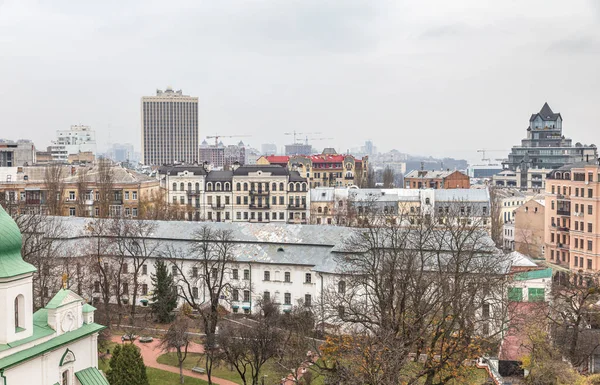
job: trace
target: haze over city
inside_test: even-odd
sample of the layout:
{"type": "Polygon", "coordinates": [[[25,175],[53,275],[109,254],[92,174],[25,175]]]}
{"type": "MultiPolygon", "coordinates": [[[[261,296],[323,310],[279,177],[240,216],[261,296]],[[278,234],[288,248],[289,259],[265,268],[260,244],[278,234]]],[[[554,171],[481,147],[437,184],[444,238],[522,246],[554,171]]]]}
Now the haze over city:
{"type": "Polygon", "coordinates": [[[336,139],[317,143],[344,151],[371,138],[381,151],[395,148],[404,152],[479,159],[476,149],[484,147],[507,151],[524,136],[528,117],[547,102],[564,117],[566,134],[587,145],[593,142],[600,81],[596,73],[600,56],[600,8],[595,1],[534,1],[524,2],[438,1],[407,2],[346,0],[342,1],[168,2],[150,1],[86,3],[63,1],[0,1],[0,77],[3,88],[0,98],[0,125],[3,136],[35,138],[38,146],[48,145],[56,130],[68,128],[72,124],[88,124],[96,130],[100,151],[110,142],[130,142],[140,149],[140,98],[170,86],[199,99],[199,138],[216,133],[253,135],[244,140],[258,147],[260,143],[275,142],[280,146],[289,142],[283,131],[317,131],[336,139]]]}

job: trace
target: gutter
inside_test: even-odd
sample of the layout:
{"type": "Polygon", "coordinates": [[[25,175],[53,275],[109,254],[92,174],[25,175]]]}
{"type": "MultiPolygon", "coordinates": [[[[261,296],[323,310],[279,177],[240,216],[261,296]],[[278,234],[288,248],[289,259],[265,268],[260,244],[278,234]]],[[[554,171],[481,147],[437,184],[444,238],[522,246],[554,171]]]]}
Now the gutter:
{"type": "Polygon", "coordinates": [[[5,376],[4,375],[4,369],[0,369],[0,377],[3,381],[2,380],[2,385],[7,385],[7,380],[5,376]]]}

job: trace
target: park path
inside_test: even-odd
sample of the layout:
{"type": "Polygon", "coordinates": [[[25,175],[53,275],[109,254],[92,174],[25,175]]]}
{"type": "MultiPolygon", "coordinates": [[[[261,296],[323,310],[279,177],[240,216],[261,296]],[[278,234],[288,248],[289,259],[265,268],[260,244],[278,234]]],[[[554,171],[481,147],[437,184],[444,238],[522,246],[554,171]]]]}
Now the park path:
{"type": "MultiPolygon", "coordinates": [[[[140,351],[146,366],[174,373],[179,374],[179,368],[168,365],[158,363],[157,358],[164,353],[158,346],[160,342],[156,337],[153,342],[147,343],[141,343],[135,339],[134,344],[140,348],[140,351]]],[[[205,375],[193,372],[191,370],[184,369],[183,374],[190,377],[198,378],[208,382],[208,377],[205,375]]],[[[220,385],[239,385],[236,383],[225,379],[217,378],[212,375],[212,383],[220,385]]],[[[203,349],[202,345],[192,342],[189,347],[188,352],[197,353],[203,353],[203,349]]],[[[111,341],[118,343],[122,343],[121,336],[112,336],[111,341]]]]}

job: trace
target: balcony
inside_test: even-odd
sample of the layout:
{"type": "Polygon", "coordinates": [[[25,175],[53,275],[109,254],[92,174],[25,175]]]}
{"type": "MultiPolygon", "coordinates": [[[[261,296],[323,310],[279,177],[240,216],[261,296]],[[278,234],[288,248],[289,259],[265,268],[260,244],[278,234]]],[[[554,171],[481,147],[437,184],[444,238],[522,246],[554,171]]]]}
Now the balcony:
{"type": "Polygon", "coordinates": [[[558,194],[556,195],[558,200],[570,200],[570,197],[566,195],[560,194],[558,194]]]}
{"type": "Polygon", "coordinates": [[[269,190],[250,190],[250,195],[259,196],[265,196],[269,195],[269,190]]]}
{"type": "Polygon", "coordinates": [[[289,210],[306,210],[306,204],[289,204],[288,207],[289,210]]]}
{"type": "Polygon", "coordinates": [[[345,176],[344,179],[347,180],[354,180],[354,177],[352,176],[345,176]]]}
{"type": "Polygon", "coordinates": [[[200,190],[187,190],[187,195],[192,196],[200,195],[200,190]]]}
{"type": "Polygon", "coordinates": [[[571,230],[567,227],[558,227],[558,230],[564,232],[568,232],[571,230]]]}
{"type": "Polygon", "coordinates": [[[570,216],[570,209],[557,209],[557,215],[566,216],[570,216]]]}
{"type": "Polygon", "coordinates": [[[211,204],[211,208],[214,210],[221,210],[225,209],[225,205],[221,204],[223,203],[218,203],[216,204],[211,204]]]}
{"type": "Polygon", "coordinates": [[[567,250],[569,249],[569,245],[567,244],[561,243],[557,243],[558,248],[563,249],[567,249],[567,250]]]}
{"type": "Polygon", "coordinates": [[[270,209],[270,205],[268,203],[266,204],[250,204],[249,207],[251,209],[270,209]]]}

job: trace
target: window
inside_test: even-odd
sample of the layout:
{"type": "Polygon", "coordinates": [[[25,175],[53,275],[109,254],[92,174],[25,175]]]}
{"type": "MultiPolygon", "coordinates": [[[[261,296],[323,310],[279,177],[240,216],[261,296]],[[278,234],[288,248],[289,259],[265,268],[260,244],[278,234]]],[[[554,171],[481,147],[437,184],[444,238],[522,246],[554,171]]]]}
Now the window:
{"type": "Polygon", "coordinates": [[[177,185],[178,184],[174,183],[172,185],[172,191],[177,191],[177,185]]]}
{"type": "Polygon", "coordinates": [[[125,200],[129,200],[129,197],[130,195],[128,191],[126,191],[125,194],[125,200]]]}
{"type": "Polygon", "coordinates": [[[198,276],[198,267],[192,267],[192,278],[197,278],[198,276]]]}
{"type": "Polygon", "coordinates": [[[345,294],[346,286],[346,285],[345,281],[339,281],[338,286],[338,293],[343,294],[345,294]]]}
{"type": "Polygon", "coordinates": [[[138,216],[138,209],[136,208],[132,208],[132,215],[134,218],[138,216]]]}
{"type": "Polygon", "coordinates": [[[173,265],[172,268],[172,276],[177,276],[177,274],[178,270],[176,265],[173,265]]]}
{"type": "Polygon", "coordinates": [[[239,276],[238,269],[233,269],[232,272],[232,279],[238,280],[239,278],[239,276]]]}
{"type": "Polygon", "coordinates": [[[245,280],[249,280],[250,278],[250,271],[247,269],[245,269],[243,273],[243,279],[245,280]]]}
{"type": "Polygon", "coordinates": [[[243,295],[243,301],[245,302],[249,302],[250,300],[250,291],[248,290],[244,290],[243,295]]]}
{"type": "Polygon", "coordinates": [[[287,305],[291,305],[291,293],[284,293],[284,304],[287,305]]]}
{"type": "Polygon", "coordinates": [[[127,274],[128,272],[128,265],[127,263],[123,263],[122,268],[122,273],[127,274]]]}
{"type": "Polygon", "coordinates": [[[263,301],[268,302],[270,301],[270,293],[269,291],[265,291],[263,294],[263,301]]]}
{"type": "Polygon", "coordinates": [[[198,287],[193,287],[192,290],[192,297],[195,299],[197,299],[199,294],[198,287]]]}
{"type": "Polygon", "coordinates": [[[280,196],[279,199],[279,203],[280,205],[284,205],[285,203],[284,199],[286,199],[282,196],[280,196]]]}
{"type": "Polygon", "coordinates": [[[312,281],[312,274],[310,273],[306,273],[305,276],[305,283],[311,283],[312,281]]]}
{"type": "Polygon", "coordinates": [[[95,281],[94,284],[94,293],[99,293],[100,291],[100,283],[99,281],[95,281]]]}
{"type": "Polygon", "coordinates": [[[284,272],[284,281],[287,282],[291,282],[291,273],[289,272],[284,272]]]}
{"type": "Polygon", "coordinates": [[[73,201],[74,199],[75,201],[75,191],[69,191],[69,200],[73,201]]]}
{"type": "Polygon", "coordinates": [[[590,233],[592,232],[592,223],[588,223],[587,226],[588,224],[587,228],[588,227],[587,231],[590,233]]]}
{"type": "Polygon", "coordinates": [[[522,288],[518,288],[512,287],[513,288],[509,288],[508,295],[508,297],[509,301],[514,302],[521,302],[523,298],[523,295],[522,288]]]}
{"type": "Polygon", "coordinates": [[[71,216],[75,216],[76,214],[76,209],[74,207],[70,207],[72,208],[69,208],[69,215],[71,216]]]}
{"type": "Polygon", "coordinates": [[[69,378],[70,378],[69,374],[69,370],[66,370],[62,372],[62,381],[61,385],[70,385],[70,383],[69,378]]]}
{"type": "Polygon", "coordinates": [[[529,288],[528,291],[528,298],[529,302],[543,302],[545,299],[545,292],[543,288],[529,288]]]}
{"type": "Polygon", "coordinates": [[[239,301],[239,291],[236,289],[235,288],[232,292],[232,300],[235,301],[239,301]]]}
{"type": "Polygon", "coordinates": [[[588,215],[592,215],[593,213],[592,205],[588,205],[588,215]]]}
{"type": "Polygon", "coordinates": [[[145,284],[140,285],[142,286],[142,295],[148,295],[148,286],[149,285],[145,284]]]}
{"type": "Polygon", "coordinates": [[[554,260],[554,250],[551,250],[550,254],[551,260],[554,260]]]}
{"type": "Polygon", "coordinates": [[[304,305],[307,307],[313,306],[312,305],[312,298],[310,294],[306,294],[305,297],[304,305]]]}
{"type": "Polygon", "coordinates": [[[128,287],[128,283],[126,282],[124,282],[122,286],[122,291],[124,295],[128,295],[129,293],[128,287]]]}
{"type": "Polygon", "coordinates": [[[593,191],[592,189],[588,189],[588,198],[592,198],[593,196],[593,191]]]}
{"type": "Polygon", "coordinates": [[[588,251],[592,251],[593,247],[592,240],[588,240],[587,243],[587,249],[588,251]]]}
{"type": "Polygon", "coordinates": [[[264,281],[270,281],[270,271],[264,271],[264,281]]]}
{"type": "Polygon", "coordinates": [[[279,214],[279,219],[282,220],[284,219],[284,214],[285,213],[281,212],[279,214]]]}
{"type": "Polygon", "coordinates": [[[591,270],[592,268],[592,259],[587,259],[587,269],[591,270]]]}
{"type": "Polygon", "coordinates": [[[243,189],[244,191],[248,191],[248,184],[246,183],[243,184],[243,189]]]}

